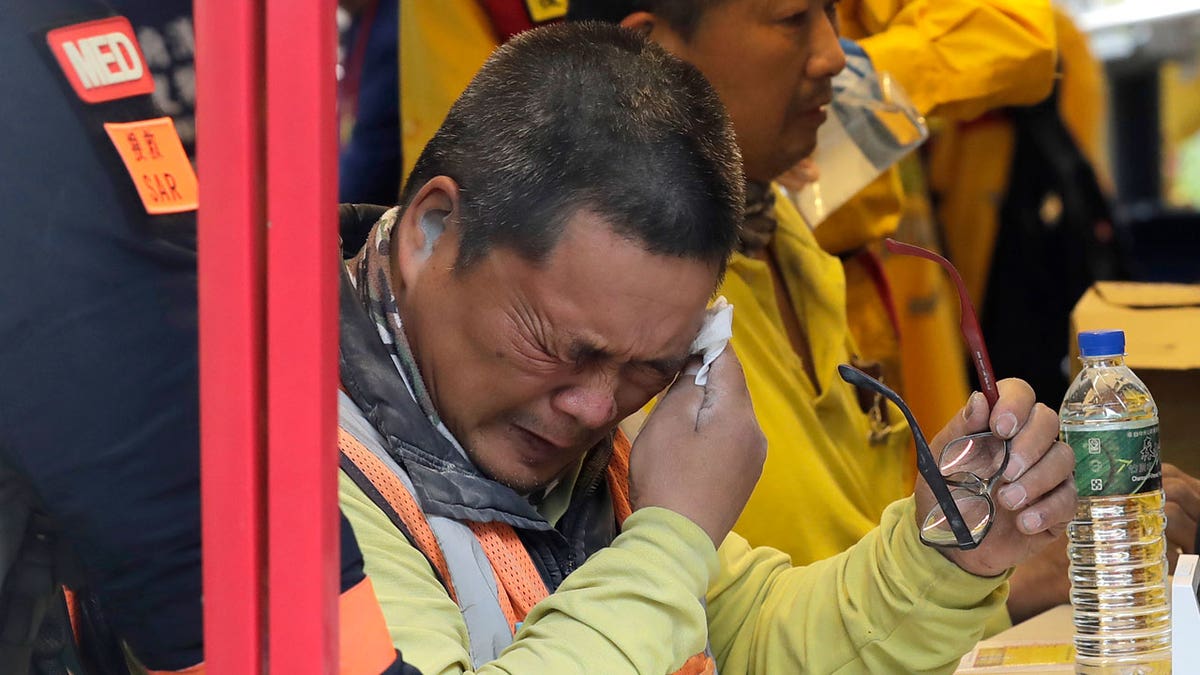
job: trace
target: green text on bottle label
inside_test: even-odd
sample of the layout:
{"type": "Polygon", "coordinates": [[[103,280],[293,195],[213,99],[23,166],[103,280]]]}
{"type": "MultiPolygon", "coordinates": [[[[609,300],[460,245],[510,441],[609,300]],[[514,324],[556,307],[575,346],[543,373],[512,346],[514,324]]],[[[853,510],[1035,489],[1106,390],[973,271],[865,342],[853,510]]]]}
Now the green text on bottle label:
{"type": "Polygon", "coordinates": [[[1160,489],[1162,484],[1158,423],[1150,422],[1142,426],[1128,426],[1117,429],[1098,430],[1085,428],[1063,430],[1063,440],[1073,448],[1076,460],[1076,484],[1079,497],[1131,495],[1160,489]]]}

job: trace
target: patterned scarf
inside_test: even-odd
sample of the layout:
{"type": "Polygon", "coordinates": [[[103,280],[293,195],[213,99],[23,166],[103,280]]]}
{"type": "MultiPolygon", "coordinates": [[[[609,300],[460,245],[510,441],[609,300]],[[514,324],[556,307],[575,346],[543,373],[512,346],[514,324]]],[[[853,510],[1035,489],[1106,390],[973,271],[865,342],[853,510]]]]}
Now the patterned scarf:
{"type": "Polygon", "coordinates": [[[768,246],[778,226],[774,213],[775,193],[770,185],[747,180],[746,187],[746,199],[744,220],[739,232],[738,251],[752,258],[768,246]]]}
{"type": "Polygon", "coordinates": [[[380,340],[388,350],[397,369],[421,409],[436,428],[444,429],[417,366],[403,327],[391,281],[390,272],[391,233],[399,214],[399,207],[394,207],[386,212],[373,227],[367,238],[367,242],[358,255],[346,263],[351,279],[360,297],[360,302],[375,323],[380,340]]]}

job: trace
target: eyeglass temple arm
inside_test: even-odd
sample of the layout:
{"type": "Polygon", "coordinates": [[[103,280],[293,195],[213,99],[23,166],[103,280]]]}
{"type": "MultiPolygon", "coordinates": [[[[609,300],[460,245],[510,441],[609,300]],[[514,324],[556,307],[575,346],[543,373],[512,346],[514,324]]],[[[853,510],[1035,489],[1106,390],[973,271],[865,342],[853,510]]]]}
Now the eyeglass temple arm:
{"type": "Polygon", "coordinates": [[[890,252],[922,258],[936,262],[946,270],[955,284],[960,300],[960,328],[968,345],[973,363],[982,389],[990,408],[995,406],[999,395],[990,358],[982,334],[976,311],[959,272],[946,258],[925,248],[887,238],[884,245],[890,252]]]}
{"type": "Polygon", "coordinates": [[[948,521],[961,549],[965,550],[975,548],[977,544],[966,525],[932,454],[931,450],[912,413],[899,395],[885,385],[858,369],[843,364],[838,366],[838,370],[843,380],[854,385],[868,388],[884,396],[897,406],[908,421],[917,449],[918,470],[929,486],[948,521]]]}

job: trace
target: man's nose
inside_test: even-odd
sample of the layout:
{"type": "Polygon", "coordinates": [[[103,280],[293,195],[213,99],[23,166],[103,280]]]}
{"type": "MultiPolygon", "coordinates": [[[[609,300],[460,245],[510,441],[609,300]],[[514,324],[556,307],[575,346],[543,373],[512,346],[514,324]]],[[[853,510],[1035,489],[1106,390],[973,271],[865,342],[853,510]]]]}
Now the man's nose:
{"type": "Polygon", "coordinates": [[[571,416],[581,426],[591,429],[599,429],[614,422],[617,415],[616,392],[616,377],[608,373],[593,373],[587,379],[564,388],[555,393],[552,403],[557,410],[571,416]]]}
{"type": "Polygon", "coordinates": [[[826,15],[820,20],[815,22],[810,41],[810,53],[806,68],[808,77],[815,79],[822,78],[831,78],[846,67],[846,57],[840,43],[838,29],[834,22],[826,15]]]}

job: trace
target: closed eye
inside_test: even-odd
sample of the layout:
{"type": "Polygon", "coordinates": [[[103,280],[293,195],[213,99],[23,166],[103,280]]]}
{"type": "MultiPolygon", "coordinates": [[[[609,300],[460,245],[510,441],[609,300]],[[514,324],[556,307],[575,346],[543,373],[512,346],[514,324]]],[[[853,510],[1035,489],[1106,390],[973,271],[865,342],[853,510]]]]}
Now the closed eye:
{"type": "Polygon", "coordinates": [[[658,391],[666,387],[680,370],[672,369],[647,363],[632,363],[625,366],[628,377],[639,387],[649,391],[658,391]]]}

